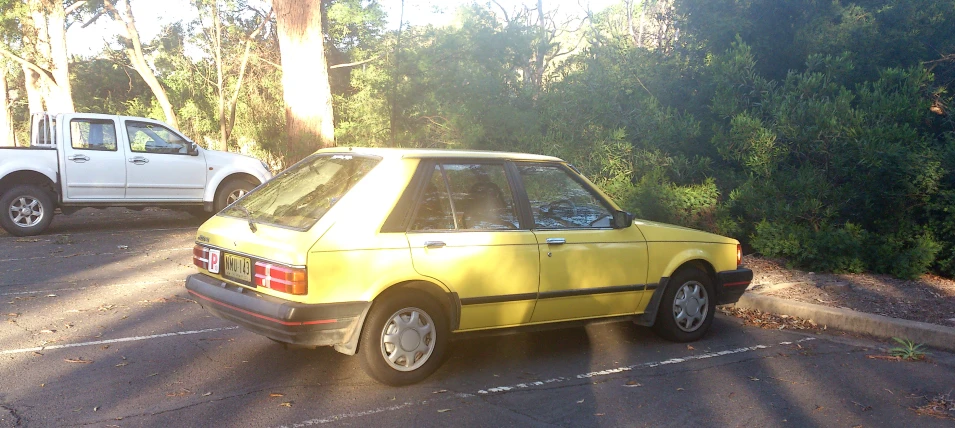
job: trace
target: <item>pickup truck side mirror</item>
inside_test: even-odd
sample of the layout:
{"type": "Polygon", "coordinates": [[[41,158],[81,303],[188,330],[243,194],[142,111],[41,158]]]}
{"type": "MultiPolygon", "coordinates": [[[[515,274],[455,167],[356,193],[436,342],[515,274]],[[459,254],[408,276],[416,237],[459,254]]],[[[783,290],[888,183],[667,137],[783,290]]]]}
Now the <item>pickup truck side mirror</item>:
{"type": "Polygon", "coordinates": [[[189,145],[188,154],[192,156],[198,156],[199,152],[197,144],[194,142],[190,142],[189,145]]]}
{"type": "Polygon", "coordinates": [[[615,229],[623,229],[631,227],[633,223],[634,216],[627,212],[618,210],[613,212],[613,218],[612,227],[615,229]]]}

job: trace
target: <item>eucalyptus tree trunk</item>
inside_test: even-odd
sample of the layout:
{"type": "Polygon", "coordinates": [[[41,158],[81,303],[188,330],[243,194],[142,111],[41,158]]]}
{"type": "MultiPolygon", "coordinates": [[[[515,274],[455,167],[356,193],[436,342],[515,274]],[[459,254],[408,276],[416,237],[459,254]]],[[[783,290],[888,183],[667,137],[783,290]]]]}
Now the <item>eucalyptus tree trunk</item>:
{"type": "Polygon", "coordinates": [[[9,147],[15,145],[12,126],[10,110],[10,105],[8,101],[8,94],[7,79],[5,67],[0,67],[0,147],[9,147]]]}
{"type": "Polygon", "coordinates": [[[324,36],[322,28],[321,1],[272,0],[273,8],[276,15],[277,29],[283,73],[282,79],[288,139],[289,160],[294,161],[302,158],[318,148],[334,146],[334,128],[331,91],[324,47],[324,36]]]}
{"type": "Polygon", "coordinates": [[[165,90],[156,77],[145,58],[139,34],[135,24],[135,18],[132,11],[130,0],[103,0],[103,4],[108,14],[120,27],[121,33],[126,40],[125,52],[131,64],[152,91],[164,113],[166,122],[178,129],[178,121],[174,110],[165,90]],[[118,10],[116,5],[121,2],[125,5],[123,13],[118,10]]]}

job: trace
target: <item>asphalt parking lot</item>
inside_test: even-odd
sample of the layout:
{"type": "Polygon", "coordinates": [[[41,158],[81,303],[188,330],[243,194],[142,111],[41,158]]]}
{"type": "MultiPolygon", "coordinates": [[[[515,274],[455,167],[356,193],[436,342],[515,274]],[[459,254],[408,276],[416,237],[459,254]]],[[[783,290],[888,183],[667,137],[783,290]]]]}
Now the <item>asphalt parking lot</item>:
{"type": "Polygon", "coordinates": [[[198,221],[187,214],[163,210],[86,209],[68,217],[59,215],[43,236],[23,238],[0,234],[0,426],[243,426],[590,426],[952,426],[953,420],[930,416],[926,406],[937,396],[955,397],[955,355],[935,350],[925,362],[886,361],[883,343],[848,336],[767,330],[744,326],[735,318],[718,315],[711,334],[691,345],[664,342],[647,329],[624,322],[530,333],[460,338],[453,343],[450,359],[433,377],[411,387],[393,388],[375,383],[361,371],[357,360],[328,349],[289,349],[206,314],[184,291],[184,278],[195,271],[190,258],[198,221]]]}

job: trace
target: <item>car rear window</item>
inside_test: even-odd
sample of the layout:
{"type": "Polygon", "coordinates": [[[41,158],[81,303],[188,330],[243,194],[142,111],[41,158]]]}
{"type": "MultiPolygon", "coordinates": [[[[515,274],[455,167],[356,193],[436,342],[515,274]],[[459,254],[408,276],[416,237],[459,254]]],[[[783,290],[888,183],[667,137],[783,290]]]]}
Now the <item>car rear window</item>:
{"type": "Polygon", "coordinates": [[[347,154],[316,154],[307,158],[246,195],[219,214],[246,219],[250,218],[256,222],[303,230],[310,228],[314,224],[361,179],[380,162],[380,158],[347,154]]]}

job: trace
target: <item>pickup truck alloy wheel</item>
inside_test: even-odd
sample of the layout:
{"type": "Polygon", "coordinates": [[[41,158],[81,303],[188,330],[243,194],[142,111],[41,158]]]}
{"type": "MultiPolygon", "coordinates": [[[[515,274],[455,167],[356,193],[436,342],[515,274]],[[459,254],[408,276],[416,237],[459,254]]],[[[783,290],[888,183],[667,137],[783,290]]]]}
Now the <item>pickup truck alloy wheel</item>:
{"type": "Polygon", "coordinates": [[[363,325],[358,350],[360,362],[364,370],[377,381],[394,386],[407,385],[421,381],[435,371],[442,364],[449,342],[450,332],[446,314],[441,305],[428,294],[417,290],[405,290],[385,294],[376,299],[363,325]]]}
{"type": "Polygon", "coordinates": [[[53,202],[48,193],[41,188],[31,185],[19,185],[5,192],[0,202],[4,212],[0,217],[0,226],[15,236],[27,236],[41,233],[52,222],[53,210],[53,202]]]}
{"type": "Polygon", "coordinates": [[[230,205],[253,189],[256,186],[242,179],[232,179],[224,184],[220,189],[215,199],[215,211],[218,212],[230,205]]]}

